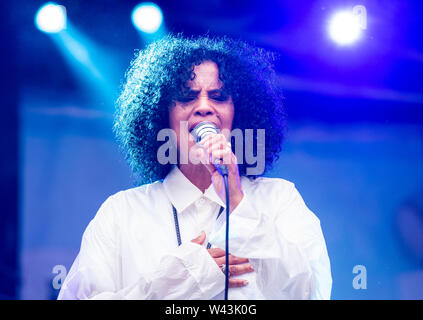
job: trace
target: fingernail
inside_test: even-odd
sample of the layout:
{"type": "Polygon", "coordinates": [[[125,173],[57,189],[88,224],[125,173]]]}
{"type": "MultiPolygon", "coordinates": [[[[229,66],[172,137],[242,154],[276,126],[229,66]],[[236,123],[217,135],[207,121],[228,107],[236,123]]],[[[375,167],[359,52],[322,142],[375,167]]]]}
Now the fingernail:
{"type": "Polygon", "coordinates": [[[249,281],[248,283],[248,280],[244,280],[243,285],[248,285],[249,281]]]}

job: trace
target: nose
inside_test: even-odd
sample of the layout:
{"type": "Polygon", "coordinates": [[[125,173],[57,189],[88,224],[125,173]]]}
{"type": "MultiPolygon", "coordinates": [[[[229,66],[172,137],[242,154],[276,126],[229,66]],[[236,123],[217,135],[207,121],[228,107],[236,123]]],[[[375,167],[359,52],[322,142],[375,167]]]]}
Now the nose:
{"type": "Polygon", "coordinates": [[[214,109],[207,100],[207,99],[202,98],[204,99],[200,99],[198,104],[194,111],[194,115],[203,117],[206,116],[210,116],[215,114],[215,110],[214,109]]]}

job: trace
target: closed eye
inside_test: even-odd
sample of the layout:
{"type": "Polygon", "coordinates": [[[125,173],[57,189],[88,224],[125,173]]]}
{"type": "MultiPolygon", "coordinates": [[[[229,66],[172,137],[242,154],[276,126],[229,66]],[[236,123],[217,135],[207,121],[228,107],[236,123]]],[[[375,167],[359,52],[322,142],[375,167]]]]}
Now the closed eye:
{"type": "MultiPolygon", "coordinates": [[[[208,92],[208,98],[218,102],[224,102],[228,100],[229,99],[229,95],[225,92],[222,90],[213,90],[208,92]]],[[[191,90],[185,93],[182,93],[178,96],[176,100],[179,102],[184,103],[188,103],[193,101],[197,99],[198,97],[199,91],[195,91],[191,90]]]]}
{"type": "Polygon", "coordinates": [[[188,96],[181,96],[177,98],[177,101],[183,103],[187,103],[192,101],[196,99],[196,97],[188,96]]]}
{"type": "Polygon", "coordinates": [[[182,93],[178,96],[176,100],[182,103],[187,103],[192,101],[196,99],[199,93],[200,92],[196,91],[190,90],[190,91],[183,93],[182,93]]]}
{"type": "Polygon", "coordinates": [[[228,100],[229,99],[229,95],[228,94],[221,90],[214,90],[209,92],[208,91],[209,98],[210,98],[216,101],[223,102],[228,100]]]}
{"type": "Polygon", "coordinates": [[[226,96],[220,95],[222,96],[212,97],[213,100],[221,102],[227,101],[229,97],[227,96],[226,96]]]}

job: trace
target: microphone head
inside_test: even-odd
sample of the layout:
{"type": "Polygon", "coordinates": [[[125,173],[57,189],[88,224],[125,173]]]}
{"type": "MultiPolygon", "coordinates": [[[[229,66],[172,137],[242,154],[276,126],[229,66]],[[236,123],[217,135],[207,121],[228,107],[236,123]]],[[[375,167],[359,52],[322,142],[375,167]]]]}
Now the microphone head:
{"type": "Polygon", "coordinates": [[[194,139],[195,142],[198,143],[204,139],[207,135],[212,134],[216,134],[220,132],[220,131],[213,122],[205,121],[199,123],[192,129],[190,133],[193,135],[194,139]]]}

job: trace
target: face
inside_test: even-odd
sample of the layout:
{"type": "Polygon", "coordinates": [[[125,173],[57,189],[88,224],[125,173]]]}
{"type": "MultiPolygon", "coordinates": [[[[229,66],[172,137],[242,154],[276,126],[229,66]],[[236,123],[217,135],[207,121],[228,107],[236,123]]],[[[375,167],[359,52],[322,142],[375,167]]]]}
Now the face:
{"type": "Polygon", "coordinates": [[[224,93],[222,89],[223,85],[219,78],[219,71],[216,63],[210,61],[206,61],[194,67],[195,79],[187,81],[186,85],[189,89],[170,109],[169,119],[170,127],[176,134],[178,151],[185,152],[184,149],[190,150],[195,144],[193,137],[189,132],[200,122],[209,121],[215,124],[223,134],[231,132],[234,115],[234,107],[231,96],[224,93]],[[188,148],[181,148],[181,145],[186,146],[188,143],[188,148]],[[180,124],[186,123],[186,126],[180,124]]]}

